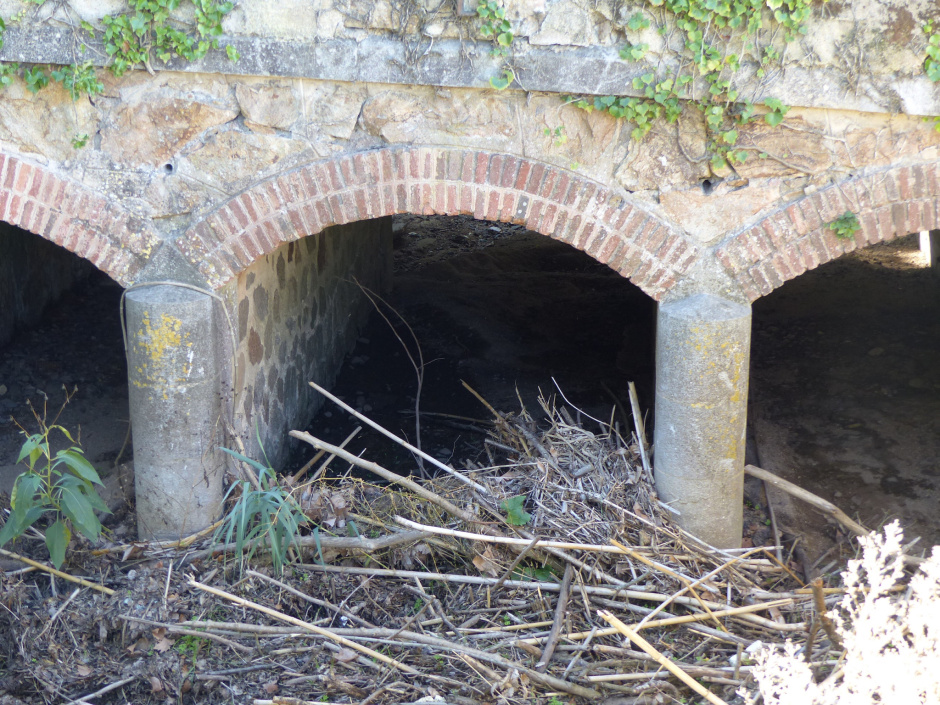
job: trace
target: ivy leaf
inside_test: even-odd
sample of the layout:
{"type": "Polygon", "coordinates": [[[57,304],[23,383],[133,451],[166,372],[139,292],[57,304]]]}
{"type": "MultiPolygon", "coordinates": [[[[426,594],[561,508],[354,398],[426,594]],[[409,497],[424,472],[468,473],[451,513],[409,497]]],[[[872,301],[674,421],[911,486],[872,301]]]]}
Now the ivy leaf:
{"type": "Polygon", "coordinates": [[[490,83],[493,88],[500,91],[508,88],[515,78],[514,72],[509,69],[504,69],[502,77],[493,77],[490,79],[490,83]]]}
{"type": "Polygon", "coordinates": [[[531,520],[531,516],[524,508],[525,495],[518,495],[503,501],[500,505],[500,508],[507,513],[507,519],[508,523],[514,526],[524,526],[531,520]]]}

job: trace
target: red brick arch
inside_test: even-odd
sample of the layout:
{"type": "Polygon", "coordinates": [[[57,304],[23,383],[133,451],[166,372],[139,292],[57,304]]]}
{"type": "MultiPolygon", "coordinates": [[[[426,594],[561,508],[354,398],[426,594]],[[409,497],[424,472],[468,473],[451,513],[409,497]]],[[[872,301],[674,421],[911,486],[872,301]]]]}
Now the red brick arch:
{"type": "Polygon", "coordinates": [[[692,265],[699,251],[678,229],[628,199],[628,194],[557,167],[511,155],[455,148],[409,147],[381,149],[345,155],[299,168],[254,185],[194,224],[176,243],[183,255],[200,270],[214,289],[224,284],[260,257],[287,242],[321,231],[325,227],[400,213],[453,215],[468,214],[480,219],[516,223],[579,248],[630,279],[652,298],[659,300],[692,265]]]}
{"type": "Polygon", "coordinates": [[[0,153],[0,220],[41,236],[88,260],[123,286],[131,285],[160,241],[147,223],[134,217],[85,187],[58,175],[46,167],[34,164],[17,157],[0,153]]]}
{"type": "Polygon", "coordinates": [[[913,233],[938,228],[938,197],[940,193],[940,166],[936,162],[894,167],[834,185],[782,207],[760,221],[728,238],[717,247],[715,255],[752,301],[769,293],[790,279],[853,250],[913,233]],[[856,214],[861,228],[852,239],[839,239],[827,225],[848,211],[856,214]]]}

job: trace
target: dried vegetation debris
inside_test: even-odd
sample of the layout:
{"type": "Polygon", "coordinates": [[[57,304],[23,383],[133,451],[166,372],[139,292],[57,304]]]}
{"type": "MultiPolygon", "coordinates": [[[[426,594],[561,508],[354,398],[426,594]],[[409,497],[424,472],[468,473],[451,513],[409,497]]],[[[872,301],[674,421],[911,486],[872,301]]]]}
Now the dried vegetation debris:
{"type": "Polygon", "coordinates": [[[292,492],[319,527],[296,543],[292,562],[277,577],[258,551],[250,564],[209,544],[208,533],[177,545],[136,544],[70,554],[69,571],[114,590],[109,595],[36,572],[9,571],[0,588],[1,703],[65,702],[106,688],[93,702],[271,703],[330,702],[357,703],[554,703],[605,699],[618,705],[685,702],[738,702],[755,688],[749,656],[762,644],[803,643],[810,664],[825,671],[837,663],[841,649],[820,626],[819,611],[841,599],[842,589],[822,583],[806,588],[787,559],[764,547],[718,552],[682,532],[656,497],[638,433],[626,438],[619,424],[582,418],[579,411],[544,401],[540,422],[526,411],[494,415],[486,468],[475,464],[422,483],[420,497],[405,482],[385,485],[350,476],[299,484],[292,492]]]}

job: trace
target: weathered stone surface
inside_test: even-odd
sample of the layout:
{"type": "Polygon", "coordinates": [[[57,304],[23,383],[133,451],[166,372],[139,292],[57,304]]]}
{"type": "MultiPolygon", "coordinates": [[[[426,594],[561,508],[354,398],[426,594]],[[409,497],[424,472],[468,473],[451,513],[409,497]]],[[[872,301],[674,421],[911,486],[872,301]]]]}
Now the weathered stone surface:
{"type": "Polygon", "coordinates": [[[757,185],[734,190],[720,186],[707,195],[701,187],[660,193],[660,204],[665,215],[676,222],[688,232],[702,245],[712,245],[727,233],[735,230],[761,211],[771,206],[778,201],[780,194],[779,181],[769,180],[757,185]]]}
{"type": "Polygon", "coordinates": [[[362,124],[368,133],[381,137],[388,142],[409,144],[424,142],[445,145],[469,145],[486,139],[487,149],[519,152],[520,142],[516,130],[515,107],[512,101],[507,101],[498,96],[482,95],[468,91],[426,88],[407,92],[394,90],[381,91],[369,98],[362,107],[362,124]]]}
{"type": "Polygon", "coordinates": [[[83,134],[92,136],[98,128],[100,117],[98,110],[85,98],[73,103],[68,93],[57,86],[50,86],[36,94],[29,93],[23,82],[17,80],[4,89],[0,105],[0,140],[5,147],[11,146],[23,153],[35,154],[56,161],[74,160],[83,156],[72,145],[72,139],[83,134]]]}
{"type": "Polygon", "coordinates": [[[607,182],[615,165],[625,158],[630,148],[629,131],[624,131],[622,123],[603,113],[589,113],[566,104],[556,96],[539,95],[518,104],[519,120],[524,154],[607,182]]]}
{"type": "Polygon", "coordinates": [[[183,176],[196,179],[200,182],[229,193],[237,192],[252,182],[300,163],[304,162],[317,155],[306,141],[232,130],[215,134],[186,155],[178,164],[183,176]]]}
{"type": "Polygon", "coordinates": [[[528,38],[531,45],[589,46],[596,43],[605,32],[594,20],[582,5],[572,0],[562,0],[551,5],[545,17],[539,25],[538,31],[528,38]]]}
{"type": "Polygon", "coordinates": [[[779,176],[796,173],[816,174],[824,171],[833,165],[834,157],[822,135],[797,115],[788,115],[786,128],[771,127],[763,120],[759,120],[742,129],[736,147],[750,149],[745,163],[734,165],[734,170],[742,177],[748,179],[779,176]]]}
{"type": "Polygon", "coordinates": [[[130,164],[140,163],[159,164],[175,157],[186,144],[206,130],[233,120],[238,114],[234,111],[217,109],[204,103],[172,97],[167,97],[119,112],[102,132],[103,147],[112,153],[119,154],[130,164]]]}
{"type": "Polygon", "coordinates": [[[337,13],[331,9],[332,3],[327,0],[277,0],[277,2],[261,2],[239,3],[225,19],[223,25],[226,31],[237,34],[258,35],[288,39],[310,38],[315,32],[317,36],[328,27],[335,32],[335,27],[342,22],[334,17],[337,13]]]}
{"type": "Polygon", "coordinates": [[[240,112],[228,84],[219,78],[207,77],[201,80],[170,74],[162,74],[159,81],[147,82],[138,72],[115,84],[121,102],[108,117],[102,132],[102,148],[115,156],[116,161],[130,165],[141,163],[159,165],[173,158],[195,137],[213,128],[234,120],[240,112]]]}
{"type": "Polygon", "coordinates": [[[313,140],[333,139],[344,140],[349,139],[355,129],[359,115],[369,91],[363,86],[356,86],[344,84],[330,84],[314,81],[304,81],[301,86],[303,97],[303,124],[301,131],[306,138],[313,140]]]}
{"type": "Polygon", "coordinates": [[[629,144],[629,152],[616,169],[615,178],[626,189],[632,191],[665,190],[698,182],[709,177],[711,172],[706,158],[700,161],[688,161],[680,149],[675,125],[658,124],[639,142],[631,140],[629,144]]]}
{"type": "Polygon", "coordinates": [[[291,83],[256,81],[236,83],[235,92],[239,107],[245,118],[246,126],[254,129],[258,127],[279,130],[289,130],[299,118],[299,103],[291,83]]]}

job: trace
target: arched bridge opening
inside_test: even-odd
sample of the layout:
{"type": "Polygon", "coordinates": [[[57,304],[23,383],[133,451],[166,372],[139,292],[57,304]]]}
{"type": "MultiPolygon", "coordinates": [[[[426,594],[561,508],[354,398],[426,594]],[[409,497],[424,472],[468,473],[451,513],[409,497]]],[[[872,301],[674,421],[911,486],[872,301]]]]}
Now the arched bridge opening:
{"type": "MultiPolygon", "coordinates": [[[[5,222],[0,224],[0,491],[10,496],[15,479],[26,467],[17,461],[26,434],[42,431],[40,420],[66,428],[105,481],[104,497],[116,506],[126,490],[131,491],[127,465],[132,459],[128,433],[127,373],[117,308],[123,287],[87,260],[37,235],[5,222]]],[[[50,437],[54,451],[74,444],[56,431],[50,437]]]]}
{"type": "MultiPolygon", "coordinates": [[[[940,481],[937,477],[940,378],[940,279],[919,246],[920,233],[911,234],[856,250],[797,278],[755,302],[750,415],[760,465],[829,500],[873,529],[892,519],[899,518],[908,538],[919,536],[931,546],[940,540],[935,508],[940,497],[940,481]]],[[[777,496],[785,528],[806,537],[807,551],[814,561],[830,548],[834,526],[825,531],[826,520],[801,505],[777,496]]]]}
{"type": "MultiPolygon", "coordinates": [[[[543,416],[538,397],[570,407],[573,418],[581,411],[599,418],[614,420],[629,438],[628,383],[635,380],[644,409],[652,404],[655,302],[629,281],[579,250],[516,225],[480,220],[467,216],[401,216],[393,217],[393,275],[389,292],[371,292],[371,312],[331,389],[334,394],[375,420],[414,442],[420,433],[421,447],[442,461],[463,466],[467,460],[488,465],[484,439],[491,415],[463,382],[501,412],[520,412],[520,403],[535,420],[543,416]]],[[[417,466],[411,453],[367,428],[355,438],[356,451],[367,447],[367,457],[399,472],[414,472],[417,466]]],[[[360,422],[327,401],[308,429],[315,435],[338,445],[360,422]]],[[[302,447],[303,454],[292,463],[299,468],[311,453],[302,447]]]]}

